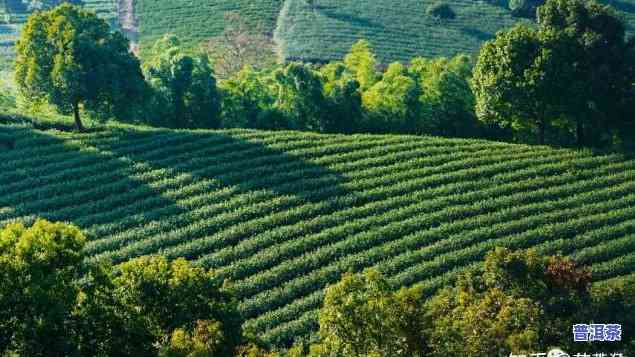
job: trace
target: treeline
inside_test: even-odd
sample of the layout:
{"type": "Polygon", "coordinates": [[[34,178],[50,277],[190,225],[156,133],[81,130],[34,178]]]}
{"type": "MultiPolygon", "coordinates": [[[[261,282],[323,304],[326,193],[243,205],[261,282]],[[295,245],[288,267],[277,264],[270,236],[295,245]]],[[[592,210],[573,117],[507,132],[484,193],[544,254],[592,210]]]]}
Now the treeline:
{"type": "Polygon", "coordinates": [[[341,281],[327,289],[319,318],[319,332],[314,338],[298,340],[288,351],[272,351],[240,328],[243,322],[237,310],[231,283],[219,281],[213,272],[194,266],[183,259],[171,261],[155,256],[137,258],[115,267],[105,264],[88,264],[81,253],[87,239],[75,226],[39,220],[29,227],[12,223],[0,230],[0,333],[0,354],[32,356],[263,356],[465,356],[527,354],[557,347],[570,353],[587,351],[591,347],[629,355],[635,352],[635,278],[622,278],[591,286],[592,274],[569,259],[559,256],[544,257],[533,251],[510,251],[501,247],[488,254],[483,265],[460,275],[455,283],[432,295],[418,287],[394,290],[389,281],[376,271],[344,275],[341,281]],[[621,324],[608,335],[605,342],[591,344],[573,342],[572,325],[594,323],[621,324]]]}
{"type": "Polygon", "coordinates": [[[30,16],[17,45],[16,81],[23,97],[34,103],[49,102],[62,112],[74,115],[78,130],[83,128],[79,113],[83,110],[95,116],[176,128],[221,128],[232,127],[305,130],[334,133],[358,132],[424,134],[460,137],[477,137],[543,143],[600,147],[628,146],[634,141],[635,59],[632,41],[626,40],[624,25],[611,7],[580,0],[550,0],[538,10],[538,26],[519,25],[484,44],[475,62],[465,55],[436,59],[414,58],[409,64],[393,63],[385,67],[378,63],[368,42],[362,40],[355,44],[343,60],[320,65],[301,63],[271,64],[272,48],[259,36],[253,36],[241,26],[231,27],[201,52],[184,49],[176,37],[168,35],[155,44],[142,64],[128,50],[128,42],[93,14],[67,4],[30,16]],[[222,80],[215,79],[214,60],[222,70],[222,80]]]}

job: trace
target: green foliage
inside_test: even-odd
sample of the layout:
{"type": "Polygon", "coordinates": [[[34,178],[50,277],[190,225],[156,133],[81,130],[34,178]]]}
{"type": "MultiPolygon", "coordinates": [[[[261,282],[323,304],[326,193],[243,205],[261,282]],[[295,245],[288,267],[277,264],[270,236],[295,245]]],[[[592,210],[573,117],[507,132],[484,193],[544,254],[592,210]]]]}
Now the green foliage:
{"type": "MultiPolygon", "coordinates": [[[[329,135],[292,131],[264,131],[237,129],[214,131],[187,131],[128,126],[110,126],[101,131],[82,134],[28,129],[22,126],[0,125],[0,129],[16,139],[16,150],[0,151],[0,221],[29,221],[34,215],[75,222],[86,234],[88,242],[82,251],[86,263],[107,259],[118,264],[143,255],[160,254],[171,260],[185,256],[196,266],[214,270],[215,281],[231,280],[245,329],[268,345],[282,347],[318,331],[319,311],[326,287],[338,281],[344,273],[376,267],[395,288],[416,285],[430,294],[479,261],[497,245],[519,250],[534,247],[540,256],[561,253],[592,269],[594,282],[635,273],[635,248],[632,237],[635,227],[635,161],[627,155],[522,145],[482,140],[390,135],[329,135]]],[[[178,326],[192,334],[192,327],[178,326]]]]}
{"type": "Polygon", "coordinates": [[[0,302],[4,308],[0,313],[0,353],[34,356],[112,356],[117,355],[152,356],[157,354],[157,344],[165,356],[232,355],[242,338],[239,318],[229,295],[220,291],[218,284],[210,272],[194,267],[183,259],[167,262],[166,258],[146,257],[132,260],[122,265],[116,278],[107,265],[83,265],[83,252],[87,239],[75,226],[39,220],[28,228],[18,223],[7,225],[0,233],[0,302]]]}
{"type": "Polygon", "coordinates": [[[426,10],[426,14],[440,19],[453,19],[457,16],[449,4],[441,2],[437,2],[429,5],[426,10]]]}
{"type": "MultiPolygon", "coordinates": [[[[460,278],[455,288],[445,288],[428,303],[429,317],[432,322],[430,340],[431,349],[439,354],[504,354],[526,352],[543,347],[559,347],[570,353],[580,352],[586,347],[572,341],[570,329],[573,324],[589,321],[620,321],[629,326],[631,313],[627,311],[635,300],[625,295],[625,285],[607,284],[613,288],[590,289],[591,273],[585,269],[578,268],[572,260],[558,256],[540,256],[534,251],[511,251],[499,248],[488,254],[483,269],[460,278]],[[608,309],[608,301],[615,305],[608,309]],[[625,314],[619,316],[609,310],[625,314]]],[[[613,342],[610,348],[628,353],[633,342],[632,338],[624,338],[623,342],[613,342]]]]}
{"type": "MultiPolygon", "coordinates": [[[[151,328],[160,331],[173,331],[182,327],[193,328],[194,321],[212,319],[223,325],[209,324],[203,326],[204,335],[208,333],[207,329],[219,330],[220,326],[229,331],[240,331],[230,296],[221,290],[212,273],[198,267],[194,267],[182,258],[169,262],[164,257],[152,256],[138,258],[122,264],[120,268],[121,272],[114,280],[117,292],[126,305],[132,306],[150,321],[151,328]]],[[[229,352],[240,342],[240,335],[224,333],[223,351],[229,352]]],[[[213,341],[220,340],[214,333],[213,341]]],[[[181,331],[176,335],[182,335],[181,331]]]]}
{"type": "Polygon", "coordinates": [[[223,347],[224,342],[224,338],[221,324],[216,321],[198,320],[193,332],[189,332],[183,329],[178,329],[174,330],[167,344],[160,353],[160,357],[212,357],[218,354],[223,347]]]}
{"type": "Polygon", "coordinates": [[[476,113],[480,120],[494,123],[517,130],[535,130],[538,136],[537,141],[542,144],[545,142],[545,132],[548,125],[554,125],[555,120],[560,119],[563,97],[552,93],[561,93],[570,83],[572,72],[565,68],[562,58],[543,43],[540,35],[536,30],[520,25],[506,32],[500,32],[494,40],[485,43],[481,49],[474,71],[473,83],[476,100],[476,113]]]}
{"type": "Polygon", "coordinates": [[[332,62],[319,69],[324,79],[324,94],[328,102],[328,111],[327,116],[330,120],[329,124],[325,129],[330,132],[351,133],[359,130],[364,127],[363,120],[362,102],[359,82],[348,73],[344,64],[340,62],[332,62]]]}
{"type": "Polygon", "coordinates": [[[512,351],[516,353],[527,353],[538,350],[544,346],[539,343],[540,320],[544,317],[541,308],[530,299],[510,296],[500,289],[494,288],[481,293],[470,288],[461,287],[456,290],[443,291],[428,304],[431,324],[429,342],[434,355],[507,355],[512,351]]]}
{"type": "Polygon", "coordinates": [[[353,45],[348,53],[344,58],[344,62],[347,70],[351,73],[353,77],[360,85],[360,89],[363,91],[367,90],[373,86],[378,81],[379,77],[377,70],[377,61],[371,49],[369,41],[363,40],[359,40],[353,45]]]}
{"type": "Polygon", "coordinates": [[[176,37],[172,35],[167,35],[154,44],[151,57],[144,65],[144,71],[147,79],[154,91],[150,106],[156,110],[151,112],[149,121],[162,126],[177,128],[217,128],[220,124],[220,96],[217,90],[213,71],[206,55],[201,54],[192,56],[185,53],[176,37]]]}
{"type": "Polygon", "coordinates": [[[304,130],[324,131],[331,126],[325,114],[326,100],[324,96],[322,79],[319,74],[309,65],[298,63],[291,63],[274,71],[272,75],[275,80],[275,86],[276,100],[274,104],[277,110],[286,117],[292,128],[304,130]]]}
{"type": "Polygon", "coordinates": [[[370,118],[368,125],[372,131],[381,132],[399,132],[404,133],[416,131],[416,122],[420,113],[419,97],[422,93],[418,82],[409,76],[405,67],[399,63],[393,63],[388,68],[379,81],[362,94],[363,107],[367,111],[370,118]]]}
{"type": "Polygon", "coordinates": [[[557,49],[566,65],[572,68],[571,80],[561,94],[567,101],[565,110],[571,127],[575,128],[577,145],[596,146],[606,145],[615,131],[619,131],[633,122],[631,110],[635,97],[632,84],[635,79],[635,68],[632,60],[635,55],[632,40],[626,40],[624,22],[611,6],[601,5],[594,1],[566,0],[550,0],[538,9],[538,21],[539,31],[546,34],[550,44],[556,42],[560,45],[557,49]]]}
{"type": "Polygon", "coordinates": [[[419,82],[423,92],[420,98],[423,113],[417,124],[418,132],[455,137],[481,136],[482,132],[479,128],[474,112],[475,100],[470,84],[472,67],[470,58],[464,55],[459,55],[450,59],[442,58],[431,60],[416,58],[412,60],[408,70],[419,82]]]}
{"type": "Polygon", "coordinates": [[[118,32],[112,32],[106,22],[100,19],[93,13],[69,4],[63,4],[51,10],[38,12],[31,15],[24,27],[16,47],[17,55],[15,67],[15,80],[22,96],[35,101],[44,100],[54,105],[61,113],[73,113],[78,131],[84,129],[79,114],[81,104],[85,109],[108,113],[121,118],[130,106],[140,95],[143,81],[138,60],[128,52],[128,41],[118,32]]]}
{"type": "Polygon", "coordinates": [[[0,311],[0,353],[14,351],[22,355],[41,356],[62,356],[72,352],[73,337],[67,329],[67,325],[72,316],[72,310],[75,305],[79,289],[73,282],[80,276],[81,252],[86,239],[76,227],[42,221],[38,221],[28,228],[19,223],[7,225],[0,233],[0,303],[3,307],[0,311]]]}
{"type": "Polygon", "coordinates": [[[236,127],[264,129],[271,129],[275,128],[286,127],[288,124],[281,119],[274,108],[275,96],[273,89],[273,80],[270,72],[264,71],[258,71],[248,66],[237,73],[228,79],[221,82],[219,86],[222,94],[222,126],[227,128],[236,127]]]}
{"type": "Polygon", "coordinates": [[[362,275],[345,274],[340,283],[327,288],[323,307],[320,312],[320,331],[321,343],[310,347],[310,356],[423,356],[423,341],[418,341],[418,335],[413,340],[408,337],[424,327],[420,312],[419,299],[409,299],[407,290],[394,293],[385,279],[375,271],[369,271],[362,275]]]}
{"type": "MultiPolygon", "coordinates": [[[[633,279],[621,279],[604,283],[596,288],[590,289],[591,275],[589,271],[578,267],[571,259],[558,256],[540,256],[534,251],[512,251],[502,248],[497,248],[486,255],[484,264],[462,274],[453,285],[442,289],[428,299],[425,290],[419,287],[403,288],[395,292],[386,278],[373,270],[360,274],[345,274],[340,282],[327,288],[319,319],[320,331],[319,340],[308,348],[305,343],[299,342],[290,350],[289,355],[332,356],[450,356],[504,355],[528,353],[557,346],[573,354],[588,347],[572,342],[570,326],[581,321],[623,321],[626,329],[630,330],[633,304],[635,299],[632,295],[633,279]]],[[[630,354],[635,338],[625,337],[623,342],[611,342],[614,351],[630,354]]]]}
{"type": "Polygon", "coordinates": [[[487,42],[482,48],[474,71],[474,89],[476,97],[476,112],[481,120],[515,128],[535,130],[538,135],[538,143],[544,143],[548,128],[559,128],[569,130],[579,145],[604,146],[610,144],[614,132],[631,123],[629,111],[634,97],[632,92],[633,68],[631,61],[633,51],[625,41],[624,25],[609,7],[577,0],[550,0],[538,9],[538,29],[531,29],[522,25],[498,34],[495,40],[487,42]]]}

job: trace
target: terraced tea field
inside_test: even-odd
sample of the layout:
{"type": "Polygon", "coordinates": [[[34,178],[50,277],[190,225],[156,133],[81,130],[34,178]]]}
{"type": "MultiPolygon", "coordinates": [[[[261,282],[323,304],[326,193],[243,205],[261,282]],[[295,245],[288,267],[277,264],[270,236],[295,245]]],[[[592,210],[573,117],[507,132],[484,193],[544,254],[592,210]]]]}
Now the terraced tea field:
{"type": "Polygon", "coordinates": [[[199,0],[195,1],[187,0],[134,0],[136,14],[139,19],[139,31],[142,47],[148,47],[165,33],[172,33],[177,35],[186,45],[195,46],[208,39],[221,33],[225,25],[224,16],[226,12],[233,11],[239,12],[244,19],[253,26],[259,27],[268,32],[273,30],[283,0],[199,0]]]}
{"type": "Polygon", "coordinates": [[[350,136],[244,130],[210,131],[171,131],[122,126],[84,134],[39,131],[19,126],[0,126],[0,132],[17,139],[15,150],[0,149],[0,225],[12,220],[31,221],[36,217],[73,222],[86,232],[90,241],[86,248],[91,260],[106,258],[119,262],[144,254],[162,254],[170,258],[185,257],[216,271],[220,279],[231,279],[248,326],[269,343],[283,347],[291,338],[315,332],[317,313],[325,286],[338,280],[342,273],[374,267],[386,274],[395,287],[419,284],[432,291],[463,270],[472,267],[493,247],[534,248],[544,253],[562,252],[593,268],[597,281],[635,273],[635,160],[620,154],[597,155],[591,152],[473,140],[426,137],[354,135],[350,136]]]}
{"type": "MultiPolygon", "coordinates": [[[[342,58],[348,51],[353,43],[361,38],[369,40],[380,59],[385,63],[397,60],[406,62],[416,56],[434,57],[439,56],[452,56],[459,53],[476,54],[482,43],[493,37],[497,31],[509,28],[519,22],[529,22],[529,20],[513,17],[507,6],[507,1],[463,0],[450,0],[441,2],[450,6],[455,15],[453,19],[441,19],[427,14],[427,8],[440,1],[436,0],[409,0],[393,1],[371,0],[286,0],[277,23],[276,36],[281,46],[280,50],[284,58],[322,61],[342,58]]],[[[631,35],[635,21],[635,3],[631,0],[599,0],[600,3],[610,4],[620,11],[626,22],[631,35]]]]}

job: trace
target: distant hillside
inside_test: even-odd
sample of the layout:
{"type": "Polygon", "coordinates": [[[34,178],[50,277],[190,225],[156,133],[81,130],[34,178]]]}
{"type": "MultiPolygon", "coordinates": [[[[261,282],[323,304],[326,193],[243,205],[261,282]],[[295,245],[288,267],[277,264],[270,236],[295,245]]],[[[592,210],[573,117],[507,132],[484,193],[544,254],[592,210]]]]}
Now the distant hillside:
{"type": "MultiPolygon", "coordinates": [[[[179,36],[185,44],[195,47],[201,42],[220,33],[224,27],[224,14],[229,11],[237,11],[249,22],[260,27],[270,35],[275,33],[283,58],[321,61],[341,58],[355,41],[361,38],[369,39],[383,63],[395,60],[407,61],[414,56],[450,56],[460,52],[475,53],[483,41],[492,37],[498,30],[510,27],[516,22],[525,20],[512,16],[506,4],[508,0],[412,0],[389,1],[381,0],[156,0],[73,0],[94,10],[116,27],[122,29],[135,41],[140,41],[141,49],[146,48],[165,33],[173,33],[179,36]],[[454,18],[442,19],[428,14],[428,8],[437,3],[447,4],[454,13],[454,18]]],[[[10,53],[21,24],[32,9],[27,7],[28,0],[8,0],[0,3],[0,52],[10,53]]],[[[600,0],[619,9],[627,22],[631,35],[635,27],[635,0],[600,0]]],[[[63,0],[43,0],[44,6],[51,6],[63,0]]]]}
{"type": "Polygon", "coordinates": [[[273,132],[249,130],[205,131],[177,131],[115,126],[87,134],[40,131],[21,126],[0,125],[1,136],[16,141],[13,151],[0,144],[0,227],[11,220],[30,221],[37,217],[78,224],[90,239],[85,251],[92,259],[108,258],[118,263],[145,254],[162,254],[170,258],[186,257],[232,281],[248,325],[270,344],[283,346],[296,336],[305,336],[316,330],[318,309],[326,286],[337,281],[344,272],[373,267],[386,274],[395,287],[419,284],[431,291],[446,283],[459,271],[471,267],[496,245],[517,248],[535,247],[541,254],[564,253],[591,267],[597,280],[635,273],[635,160],[620,154],[602,155],[591,152],[473,140],[383,135],[324,135],[285,131],[273,132]]]}
{"type": "Polygon", "coordinates": [[[139,31],[142,47],[149,44],[166,33],[173,33],[179,36],[186,44],[195,45],[211,37],[218,35],[224,29],[224,14],[229,11],[238,11],[247,22],[261,27],[267,31],[272,31],[276,21],[283,0],[144,0],[135,0],[135,9],[139,24],[139,31]]]}
{"type": "MultiPolygon", "coordinates": [[[[32,2],[28,0],[5,0],[0,3],[0,56],[4,56],[5,58],[0,58],[0,70],[4,69],[6,58],[11,58],[14,56],[14,45],[19,35],[19,31],[29,15],[38,8],[49,8],[65,1],[62,0],[41,0],[32,2]],[[31,5],[39,5],[37,8],[31,5]]],[[[74,0],[69,2],[81,4],[94,11],[101,17],[105,19],[114,27],[119,28],[117,12],[119,0],[74,0]]]]}
{"type": "MultiPolygon", "coordinates": [[[[287,0],[278,20],[276,34],[283,56],[292,59],[315,60],[339,59],[346,53],[354,42],[361,38],[369,39],[382,62],[398,60],[407,61],[415,56],[450,56],[459,53],[475,53],[484,41],[494,36],[497,31],[513,26],[516,22],[529,20],[513,17],[510,10],[499,1],[467,0],[402,0],[396,1],[374,0],[287,0]],[[437,3],[447,4],[456,15],[451,19],[443,19],[428,15],[427,9],[437,3]]],[[[635,21],[635,0],[616,0],[609,3],[624,11],[625,18],[630,21],[629,27],[632,31],[635,21]]]]}

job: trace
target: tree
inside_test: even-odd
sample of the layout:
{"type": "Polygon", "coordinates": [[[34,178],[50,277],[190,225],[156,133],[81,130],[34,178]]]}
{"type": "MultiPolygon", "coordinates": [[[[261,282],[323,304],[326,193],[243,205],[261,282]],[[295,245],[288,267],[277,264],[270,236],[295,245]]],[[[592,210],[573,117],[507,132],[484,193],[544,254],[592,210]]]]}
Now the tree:
{"type": "Polygon", "coordinates": [[[192,332],[180,328],[173,331],[167,344],[160,353],[160,357],[200,357],[207,356],[212,357],[218,354],[222,350],[224,342],[224,338],[221,324],[216,321],[198,320],[192,332]]]}
{"type": "Polygon", "coordinates": [[[435,135],[441,135],[455,137],[473,137],[479,135],[476,117],[474,110],[475,98],[470,86],[472,65],[469,56],[459,55],[449,59],[444,58],[432,59],[416,58],[412,60],[408,70],[412,76],[419,81],[422,91],[420,98],[422,114],[417,127],[417,131],[435,135]]]}
{"type": "Polygon", "coordinates": [[[360,90],[364,91],[368,89],[376,83],[378,79],[377,69],[377,61],[371,49],[370,43],[365,40],[360,40],[354,44],[348,54],[344,57],[344,62],[347,68],[360,85],[360,90]]]}
{"type": "Polygon", "coordinates": [[[370,270],[362,274],[345,274],[340,282],[328,288],[319,318],[321,343],[312,345],[310,349],[310,355],[317,356],[422,356],[424,343],[418,332],[422,330],[423,325],[419,295],[414,300],[406,289],[395,294],[385,279],[376,271],[370,270]]]}
{"type": "Polygon", "coordinates": [[[562,96],[568,98],[567,109],[569,120],[573,124],[578,145],[600,146],[609,141],[612,135],[611,130],[619,130],[624,123],[632,122],[631,114],[627,108],[633,105],[633,83],[635,79],[633,72],[633,42],[626,41],[625,32],[625,25],[614,9],[607,5],[601,5],[594,1],[568,0],[550,0],[538,9],[538,28],[541,33],[553,33],[552,37],[562,38],[563,42],[567,42],[568,51],[560,56],[574,72],[564,92],[558,92],[562,96]]]}
{"type": "Polygon", "coordinates": [[[581,346],[572,342],[571,327],[580,321],[602,320],[605,316],[593,314],[594,308],[590,287],[591,275],[589,271],[576,265],[572,260],[559,256],[541,256],[531,250],[514,252],[504,248],[497,248],[486,256],[484,266],[475,272],[461,275],[455,287],[445,288],[426,304],[428,320],[432,322],[428,334],[431,348],[437,355],[496,355],[534,351],[540,348],[559,347],[570,353],[579,350],[581,346]]]}
{"type": "Polygon", "coordinates": [[[538,27],[533,29],[520,25],[509,31],[499,33],[494,40],[485,43],[481,49],[474,73],[473,80],[477,115],[481,120],[519,129],[527,128],[538,131],[538,142],[545,143],[545,133],[548,127],[558,127],[573,132],[578,145],[599,146],[610,143],[614,132],[632,123],[631,114],[635,96],[632,84],[634,80],[633,43],[625,41],[624,25],[611,8],[591,1],[573,0],[550,0],[538,9],[538,27]]]}
{"type": "Polygon", "coordinates": [[[300,130],[325,131],[331,127],[330,118],[326,115],[326,100],[324,96],[323,83],[319,72],[312,69],[310,65],[298,63],[290,63],[285,66],[274,71],[272,76],[275,80],[275,107],[279,111],[287,118],[292,128],[300,130]]]}
{"type": "Polygon", "coordinates": [[[93,13],[76,6],[65,3],[51,10],[38,12],[31,15],[24,26],[16,46],[15,80],[23,97],[35,100],[45,100],[52,104],[62,113],[72,113],[78,130],[84,130],[80,115],[80,105],[87,109],[112,110],[113,115],[122,116],[130,102],[141,96],[142,92],[143,79],[138,60],[128,51],[129,43],[121,33],[111,31],[108,24],[93,13]]]}
{"type": "Polygon", "coordinates": [[[362,98],[363,106],[368,114],[368,120],[367,127],[371,130],[377,132],[392,132],[411,133],[415,132],[420,113],[420,105],[419,98],[421,95],[421,88],[418,82],[409,76],[405,67],[399,63],[392,63],[388,67],[381,80],[363,93],[362,98]]]}
{"type": "Polygon", "coordinates": [[[66,329],[78,294],[78,288],[73,282],[80,276],[81,252],[86,239],[76,227],[39,220],[28,228],[19,223],[7,225],[0,233],[0,311],[0,355],[13,351],[22,355],[37,356],[64,356],[73,353],[73,335],[66,329]]]}
{"type": "Polygon", "coordinates": [[[274,45],[270,36],[265,35],[261,28],[251,26],[236,12],[226,12],[224,19],[225,27],[220,35],[209,40],[206,44],[206,48],[213,62],[215,71],[219,78],[228,78],[235,74],[246,66],[250,66],[256,69],[261,69],[269,67],[275,63],[274,45]]]}
{"type": "Polygon", "coordinates": [[[329,126],[325,131],[343,133],[350,133],[361,130],[363,110],[359,82],[348,73],[344,64],[340,62],[332,62],[319,69],[324,79],[324,94],[328,103],[328,110],[329,126]]]}
{"type": "Polygon", "coordinates": [[[220,96],[217,89],[213,71],[206,55],[200,54],[192,56],[185,53],[181,47],[178,39],[172,35],[166,35],[155,43],[151,51],[152,56],[144,65],[145,75],[155,92],[153,107],[160,109],[153,114],[155,123],[175,128],[218,128],[220,124],[220,96]]]}
{"type": "Polygon", "coordinates": [[[198,344],[197,340],[208,341],[213,349],[221,355],[230,355],[241,340],[241,324],[233,299],[219,284],[212,272],[193,266],[182,258],[170,262],[161,256],[146,256],[121,264],[121,274],[114,278],[115,293],[126,306],[130,306],[145,317],[148,331],[154,331],[156,341],[169,341],[174,338],[173,347],[178,350],[182,340],[186,348],[188,343],[198,344]],[[192,337],[188,331],[196,331],[192,337]]]}
{"type": "Polygon", "coordinates": [[[222,96],[222,127],[237,127],[267,129],[273,129],[283,127],[287,127],[288,123],[281,119],[282,115],[278,114],[274,107],[275,99],[275,80],[271,77],[271,72],[264,70],[256,70],[250,66],[246,66],[237,73],[220,83],[220,88],[222,96]]]}
{"type": "Polygon", "coordinates": [[[459,275],[454,284],[438,290],[431,298],[422,287],[403,288],[395,292],[384,277],[372,270],[361,274],[345,274],[340,281],[327,289],[319,320],[320,327],[318,340],[311,344],[299,340],[289,351],[289,356],[425,356],[494,356],[542,350],[557,346],[570,353],[583,352],[589,345],[573,342],[571,334],[573,324],[611,321],[622,324],[622,342],[610,342],[611,350],[630,355],[635,348],[633,309],[635,305],[635,276],[627,276],[592,287],[592,276],[588,269],[578,267],[573,260],[560,256],[543,256],[532,250],[514,252],[504,248],[497,248],[487,254],[483,264],[459,275]]]}
{"type": "Polygon", "coordinates": [[[567,68],[561,57],[564,51],[557,52],[547,45],[539,32],[524,25],[518,25],[508,32],[499,32],[494,40],[486,42],[481,48],[473,74],[473,87],[476,99],[476,114],[480,120],[514,128],[518,130],[537,130],[537,142],[544,145],[547,127],[563,116],[563,97],[553,93],[561,93],[573,75],[572,70],[567,68]]]}
{"type": "Polygon", "coordinates": [[[82,263],[83,257],[82,252],[86,239],[77,227],[61,223],[53,223],[39,219],[30,228],[20,224],[10,224],[0,231],[0,306],[0,354],[11,353],[32,356],[66,356],[125,355],[148,356],[154,353],[154,336],[145,329],[144,317],[122,303],[115,293],[110,267],[100,265],[86,265],[82,263]]]}
{"type": "Polygon", "coordinates": [[[241,323],[233,298],[220,284],[211,272],[193,266],[182,258],[169,263],[165,258],[153,257],[137,258],[123,264],[115,276],[111,266],[104,264],[84,264],[83,250],[86,240],[78,228],[71,225],[38,220],[30,228],[18,223],[8,225],[0,231],[0,337],[0,355],[53,356],[155,356],[159,353],[168,356],[229,356],[238,351],[245,356],[264,356],[266,351],[253,343],[236,348],[242,340],[241,323]]]}

